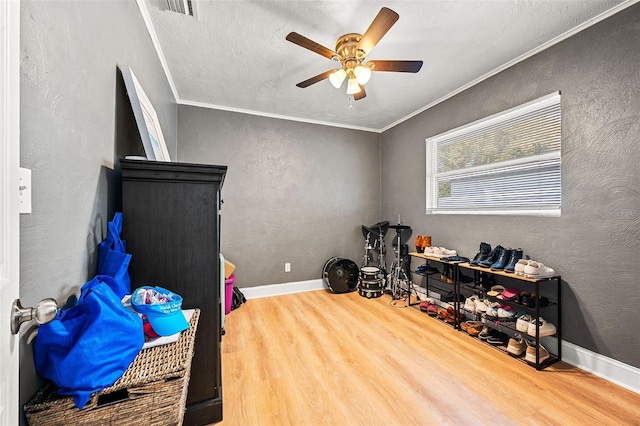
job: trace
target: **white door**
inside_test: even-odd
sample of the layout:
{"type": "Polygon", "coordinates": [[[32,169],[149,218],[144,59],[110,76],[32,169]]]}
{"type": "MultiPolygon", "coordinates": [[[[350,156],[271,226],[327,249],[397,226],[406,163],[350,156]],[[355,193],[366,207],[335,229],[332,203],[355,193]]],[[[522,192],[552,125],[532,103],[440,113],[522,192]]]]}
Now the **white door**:
{"type": "Polygon", "coordinates": [[[19,395],[18,382],[19,360],[19,336],[12,336],[10,328],[11,305],[14,299],[18,298],[19,288],[19,210],[18,206],[19,180],[18,176],[19,160],[19,46],[20,3],[16,0],[2,1],[0,3],[0,60],[1,64],[0,85],[0,367],[0,425],[19,425],[19,395]]]}

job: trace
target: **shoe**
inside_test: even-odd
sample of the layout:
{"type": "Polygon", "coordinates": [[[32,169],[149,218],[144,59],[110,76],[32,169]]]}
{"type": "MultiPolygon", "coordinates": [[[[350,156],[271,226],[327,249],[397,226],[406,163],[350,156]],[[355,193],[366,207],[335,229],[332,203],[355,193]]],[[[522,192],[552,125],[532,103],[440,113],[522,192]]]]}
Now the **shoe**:
{"type": "Polygon", "coordinates": [[[424,247],[423,254],[426,256],[433,256],[434,253],[436,249],[436,247],[428,246],[429,247],[424,247]]]}
{"type": "Polygon", "coordinates": [[[482,242],[481,241],[478,253],[475,256],[469,263],[473,266],[477,266],[480,261],[484,261],[489,255],[491,251],[491,247],[488,243],[482,242]]]}
{"type": "Polygon", "coordinates": [[[497,261],[490,265],[491,270],[502,270],[505,268],[509,261],[512,255],[513,250],[510,248],[507,248],[503,249],[497,261]]]}
{"type": "Polygon", "coordinates": [[[481,340],[487,340],[490,336],[491,338],[491,334],[494,330],[485,325],[482,329],[478,336],[481,340]]]}
{"type": "Polygon", "coordinates": [[[443,249],[443,253],[445,256],[443,257],[448,257],[457,256],[457,251],[455,250],[451,250],[444,248],[443,249]]]}
{"type": "MultiPolygon", "coordinates": [[[[535,346],[529,346],[526,350],[525,360],[532,364],[536,364],[536,350],[535,346]]],[[[549,358],[549,352],[541,345],[539,345],[539,362],[540,364],[549,358]]]]}
{"type": "Polygon", "coordinates": [[[520,333],[516,333],[513,337],[509,339],[507,350],[508,353],[515,356],[520,356],[524,353],[527,348],[527,345],[525,340],[520,333]]]}
{"type": "Polygon", "coordinates": [[[482,271],[479,275],[477,283],[478,286],[483,288],[486,291],[490,290],[492,286],[494,286],[496,282],[495,280],[495,276],[493,274],[489,274],[482,271]]]}
{"type": "Polygon", "coordinates": [[[422,248],[423,250],[428,247],[431,247],[432,243],[431,242],[431,236],[425,235],[423,236],[422,237],[422,248]]]}
{"type": "Polygon", "coordinates": [[[517,319],[516,324],[516,329],[521,332],[527,333],[528,331],[529,324],[532,320],[531,316],[529,315],[524,315],[517,319]]]}
{"type": "Polygon", "coordinates": [[[475,313],[480,314],[486,312],[487,306],[485,302],[479,299],[478,298],[475,302],[475,313]]]}
{"type": "Polygon", "coordinates": [[[525,267],[529,264],[529,260],[522,259],[518,261],[514,267],[514,271],[515,275],[522,276],[524,276],[524,271],[525,267]]]}
{"type": "Polygon", "coordinates": [[[523,259],[523,249],[519,248],[512,251],[511,256],[507,264],[504,268],[504,272],[507,273],[514,273],[515,267],[519,260],[523,259]]]}
{"type": "Polygon", "coordinates": [[[494,335],[485,340],[490,344],[498,346],[503,346],[507,344],[508,335],[499,332],[494,335]]]}
{"type": "Polygon", "coordinates": [[[542,296],[539,299],[535,293],[534,294],[521,296],[520,301],[520,303],[530,308],[534,308],[536,304],[536,300],[537,300],[540,307],[544,307],[548,305],[549,301],[547,297],[542,296]]]}
{"type": "Polygon", "coordinates": [[[496,321],[498,318],[498,309],[497,307],[493,307],[487,306],[487,308],[484,314],[486,318],[492,321],[496,321]]]}
{"type": "MultiPolygon", "coordinates": [[[[554,335],[556,332],[556,328],[554,324],[548,322],[541,317],[538,320],[538,329],[539,337],[542,337],[554,335]]],[[[536,321],[532,320],[528,326],[527,334],[531,336],[535,337],[536,333],[536,321]]]]}
{"type": "Polygon", "coordinates": [[[438,312],[437,306],[434,303],[434,299],[432,298],[427,298],[426,300],[420,303],[419,308],[421,311],[425,312],[430,316],[436,316],[438,312]]]}
{"type": "Polygon", "coordinates": [[[464,310],[473,313],[477,312],[476,311],[476,303],[478,300],[477,296],[469,296],[465,301],[463,308],[464,310]]]}
{"type": "Polygon", "coordinates": [[[480,327],[481,330],[482,326],[482,323],[478,321],[465,321],[460,324],[460,328],[464,331],[468,331],[469,328],[478,326],[479,323],[480,327]]]}
{"type": "Polygon", "coordinates": [[[514,315],[515,320],[519,319],[520,318],[526,314],[526,313],[523,309],[516,311],[514,315]]]}
{"type": "Polygon", "coordinates": [[[530,261],[528,265],[524,269],[524,275],[525,277],[537,279],[538,278],[547,278],[555,276],[555,271],[551,268],[546,266],[540,262],[530,261]]]}
{"type": "Polygon", "coordinates": [[[453,266],[450,266],[447,271],[446,276],[446,282],[449,284],[453,284],[455,283],[454,276],[455,271],[453,266]]]}
{"type": "Polygon", "coordinates": [[[440,280],[443,282],[448,282],[448,278],[450,274],[451,270],[451,269],[450,265],[446,264],[444,266],[443,264],[443,269],[441,274],[440,276],[440,280]]]}
{"type": "Polygon", "coordinates": [[[478,262],[478,266],[485,268],[488,268],[498,260],[504,249],[502,246],[499,245],[495,247],[494,248],[486,259],[482,261],[478,262]]]}
{"type": "Polygon", "coordinates": [[[415,244],[416,250],[418,253],[422,253],[424,252],[424,248],[422,246],[422,237],[421,235],[417,235],[416,237],[415,244]]]}
{"type": "Polygon", "coordinates": [[[525,305],[524,300],[529,297],[531,297],[531,295],[529,292],[525,291],[521,291],[517,297],[515,301],[516,303],[520,304],[525,305]]]}
{"type": "Polygon", "coordinates": [[[418,266],[415,272],[423,275],[436,273],[440,271],[436,268],[428,264],[423,264],[418,266]]]}
{"type": "Polygon", "coordinates": [[[497,316],[499,321],[504,322],[512,322],[516,320],[514,312],[507,310],[503,308],[498,308],[497,311],[497,316]]]}
{"type": "Polygon", "coordinates": [[[453,256],[457,255],[457,252],[454,250],[450,250],[443,247],[435,247],[431,256],[438,258],[453,256]]]}
{"type": "Polygon", "coordinates": [[[444,320],[447,315],[447,310],[445,309],[437,309],[437,315],[436,315],[438,319],[444,320]]]}
{"type": "Polygon", "coordinates": [[[479,321],[470,321],[468,325],[466,330],[469,335],[474,336],[478,336],[484,327],[484,325],[479,321]]]}

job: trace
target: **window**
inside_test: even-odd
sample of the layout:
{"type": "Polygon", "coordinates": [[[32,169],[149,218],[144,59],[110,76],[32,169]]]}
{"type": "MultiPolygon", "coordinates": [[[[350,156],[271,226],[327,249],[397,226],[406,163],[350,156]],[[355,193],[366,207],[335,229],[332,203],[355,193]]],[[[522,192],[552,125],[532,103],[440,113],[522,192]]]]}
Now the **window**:
{"type": "Polygon", "coordinates": [[[555,93],[490,117],[477,121],[426,140],[426,214],[498,214],[559,216],[561,209],[561,124],[560,93],[555,93]]]}

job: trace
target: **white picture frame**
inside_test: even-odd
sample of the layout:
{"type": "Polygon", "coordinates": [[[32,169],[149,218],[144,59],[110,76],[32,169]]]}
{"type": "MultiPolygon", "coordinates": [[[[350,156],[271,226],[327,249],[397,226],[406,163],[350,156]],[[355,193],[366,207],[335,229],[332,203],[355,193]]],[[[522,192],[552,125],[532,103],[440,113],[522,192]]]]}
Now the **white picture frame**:
{"type": "Polygon", "coordinates": [[[160,161],[171,162],[158,117],[154,108],[135,75],[129,66],[122,65],[119,66],[124,80],[127,93],[129,97],[134,115],[141,138],[147,159],[153,161],[160,161]]]}

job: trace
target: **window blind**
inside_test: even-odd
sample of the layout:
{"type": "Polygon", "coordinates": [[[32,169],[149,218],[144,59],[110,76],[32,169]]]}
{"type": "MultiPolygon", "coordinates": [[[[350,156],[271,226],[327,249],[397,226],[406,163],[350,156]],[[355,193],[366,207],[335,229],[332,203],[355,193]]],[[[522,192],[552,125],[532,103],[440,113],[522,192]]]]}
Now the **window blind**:
{"type": "Polygon", "coordinates": [[[561,115],[560,94],[556,93],[426,140],[427,213],[490,214],[534,214],[559,215],[561,206],[561,115]]]}

